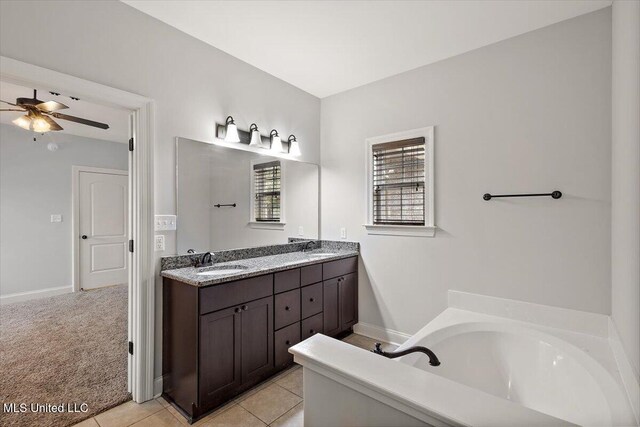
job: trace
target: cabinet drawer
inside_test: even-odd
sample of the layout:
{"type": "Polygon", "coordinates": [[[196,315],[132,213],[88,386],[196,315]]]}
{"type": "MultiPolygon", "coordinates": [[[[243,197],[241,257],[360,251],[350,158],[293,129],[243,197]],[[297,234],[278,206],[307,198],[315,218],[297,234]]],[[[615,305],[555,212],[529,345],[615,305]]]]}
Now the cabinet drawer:
{"type": "Polygon", "coordinates": [[[300,342],[300,323],[297,322],[289,326],[275,332],[275,365],[277,369],[286,366],[293,362],[293,356],[287,351],[290,347],[300,342]]]}
{"type": "Polygon", "coordinates": [[[300,269],[299,268],[280,272],[274,274],[274,293],[279,293],[295,289],[300,287],[300,269]]]}
{"type": "Polygon", "coordinates": [[[306,339],[317,333],[323,333],[323,315],[324,314],[320,313],[316,315],[302,321],[301,324],[301,335],[302,341],[306,339]]]}
{"type": "Polygon", "coordinates": [[[210,312],[262,298],[272,295],[273,285],[273,275],[266,275],[203,288],[200,289],[200,301],[199,306],[201,315],[210,312]]]}
{"type": "Polygon", "coordinates": [[[354,257],[328,262],[323,264],[323,280],[329,279],[357,271],[358,257],[354,255],[354,257]]]}
{"type": "Polygon", "coordinates": [[[301,268],[301,286],[304,286],[320,282],[322,281],[322,264],[317,264],[313,265],[307,266],[301,268]]]}
{"type": "Polygon", "coordinates": [[[275,296],[275,328],[276,330],[300,320],[300,289],[296,289],[294,290],[279,294],[275,296]]]}
{"type": "Polygon", "coordinates": [[[301,288],[301,308],[302,318],[306,318],[316,314],[322,312],[323,302],[323,288],[322,283],[317,283],[317,284],[301,288]]]}

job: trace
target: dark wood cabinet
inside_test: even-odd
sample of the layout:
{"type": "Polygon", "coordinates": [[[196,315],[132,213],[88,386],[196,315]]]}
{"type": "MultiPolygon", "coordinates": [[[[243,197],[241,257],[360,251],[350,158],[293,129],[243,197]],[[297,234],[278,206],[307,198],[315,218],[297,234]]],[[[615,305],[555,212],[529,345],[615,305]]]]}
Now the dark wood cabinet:
{"type": "Polygon", "coordinates": [[[190,422],[198,419],[230,399],[291,364],[293,360],[287,349],[317,333],[335,337],[348,331],[357,321],[357,256],[283,271],[204,287],[199,287],[165,277],[163,289],[163,394],[190,422]]]}
{"type": "Polygon", "coordinates": [[[200,400],[205,405],[215,402],[217,398],[223,397],[230,391],[240,386],[242,382],[241,338],[242,334],[241,318],[242,314],[240,307],[233,307],[201,316],[200,321],[200,400]]]}
{"type": "Polygon", "coordinates": [[[334,278],[323,282],[323,317],[324,331],[325,335],[332,336],[341,332],[341,328],[339,316],[339,295],[338,278],[334,278]]]}
{"type": "Polygon", "coordinates": [[[259,300],[246,303],[241,306],[241,343],[242,367],[242,381],[244,384],[258,380],[267,374],[270,374],[274,367],[273,358],[273,336],[274,332],[273,323],[273,297],[269,297],[259,300]]]}

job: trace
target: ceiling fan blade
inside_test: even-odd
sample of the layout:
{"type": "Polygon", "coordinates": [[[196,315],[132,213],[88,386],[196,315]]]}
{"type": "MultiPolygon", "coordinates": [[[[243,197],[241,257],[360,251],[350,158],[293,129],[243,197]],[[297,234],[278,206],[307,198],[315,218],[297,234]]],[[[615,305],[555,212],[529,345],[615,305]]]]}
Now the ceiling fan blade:
{"type": "Polygon", "coordinates": [[[69,108],[69,107],[61,103],[54,101],[47,101],[36,105],[36,109],[37,108],[42,111],[47,112],[53,112],[58,110],[65,109],[69,108]]]}
{"type": "Polygon", "coordinates": [[[51,112],[50,115],[56,118],[73,122],[103,129],[109,129],[109,125],[102,123],[90,120],[77,117],[59,113],[55,112],[51,112]]]}
{"type": "Polygon", "coordinates": [[[2,100],[0,100],[0,102],[8,104],[13,106],[17,106],[16,104],[2,100]]]}
{"type": "Polygon", "coordinates": [[[54,120],[47,116],[43,115],[40,116],[49,124],[51,132],[52,131],[59,131],[64,129],[57,123],[54,120]]]}

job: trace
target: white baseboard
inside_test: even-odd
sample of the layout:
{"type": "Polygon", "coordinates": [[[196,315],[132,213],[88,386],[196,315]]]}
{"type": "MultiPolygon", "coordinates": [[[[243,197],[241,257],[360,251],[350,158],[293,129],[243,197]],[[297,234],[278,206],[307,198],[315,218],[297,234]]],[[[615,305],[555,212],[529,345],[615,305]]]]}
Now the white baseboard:
{"type": "Polygon", "coordinates": [[[24,301],[41,298],[54,296],[73,292],[73,286],[65,286],[63,287],[49,288],[40,290],[16,293],[5,295],[0,296],[0,304],[5,304],[24,301]]]}
{"type": "Polygon", "coordinates": [[[612,319],[609,317],[609,342],[620,374],[632,407],[637,424],[640,424],[640,386],[638,374],[633,368],[621,342],[617,329],[612,319]]]}
{"type": "Polygon", "coordinates": [[[366,323],[360,322],[353,326],[353,328],[355,333],[396,345],[400,345],[410,338],[412,336],[395,330],[384,328],[366,323]]]}
{"type": "Polygon", "coordinates": [[[154,397],[158,397],[161,395],[163,387],[162,388],[163,382],[162,376],[158,377],[157,376],[154,380],[153,391],[154,397]]]}

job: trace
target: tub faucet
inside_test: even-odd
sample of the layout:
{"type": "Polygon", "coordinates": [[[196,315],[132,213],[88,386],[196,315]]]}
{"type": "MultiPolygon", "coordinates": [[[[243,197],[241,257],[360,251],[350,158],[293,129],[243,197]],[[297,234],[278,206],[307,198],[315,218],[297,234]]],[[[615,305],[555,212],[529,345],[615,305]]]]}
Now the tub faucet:
{"type": "Polygon", "coordinates": [[[421,352],[425,354],[429,357],[429,364],[433,366],[439,366],[440,362],[435,354],[429,349],[425,347],[421,346],[417,346],[411,347],[407,349],[395,352],[386,352],[381,349],[381,343],[376,343],[375,348],[372,352],[383,356],[391,359],[403,356],[412,353],[417,352],[421,352]]]}
{"type": "Polygon", "coordinates": [[[196,260],[195,267],[202,267],[211,265],[213,262],[213,256],[215,256],[215,254],[211,252],[205,252],[199,260],[196,260]]]}

